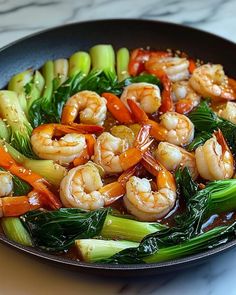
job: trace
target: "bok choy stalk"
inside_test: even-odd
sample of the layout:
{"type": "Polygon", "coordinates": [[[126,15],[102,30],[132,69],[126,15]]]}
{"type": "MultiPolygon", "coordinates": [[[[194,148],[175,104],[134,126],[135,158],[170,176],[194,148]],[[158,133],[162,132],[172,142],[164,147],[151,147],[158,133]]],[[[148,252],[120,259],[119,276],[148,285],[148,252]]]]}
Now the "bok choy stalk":
{"type": "Polygon", "coordinates": [[[32,127],[26,117],[19,103],[16,93],[12,91],[2,90],[0,92],[0,116],[6,120],[7,125],[9,125],[11,132],[10,139],[10,143],[12,146],[17,148],[20,152],[26,156],[31,157],[35,157],[31,147],[30,140],[31,133],[32,131],[32,127]]]}
{"type": "Polygon", "coordinates": [[[34,101],[31,105],[28,113],[30,122],[34,128],[40,125],[41,124],[51,122],[47,120],[50,118],[50,113],[53,112],[52,105],[51,106],[53,92],[54,78],[54,65],[53,61],[49,61],[47,62],[46,62],[42,69],[42,74],[45,80],[45,84],[44,89],[42,96],[35,100],[34,101]]]}
{"type": "Polygon", "coordinates": [[[122,81],[129,77],[128,66],[130,57],[129,50],[126,48],[120,48],[117,52],[117,56],[116,63],[117,71],[118,81],[122,81]]]}
{"type": "Polygon", "coordinates": [[[35,211],[34,214],[30,212],[23,216],[24,223],[28,229],[35,244],[41,248],[51,251],[59,251],[67,248],[73,244],[76,239],[85,238],[91,238],[95,236],[101,236],[111,240],[112,238],[119,239],[126,239],[132,241],[140,241],[147,235],[153,233],[166,227],[166,226],[156,223],[141,222],[109,214],[110,210],[108,208],[90,212],[72,208],[74,209],[61,209],[57,211],[47,212],[35,211]]]}
{"type": "Polygon", "coordinates": [[[146,236],[137,248],[129,248],[114,255],[113,257],[109,258],[109,262],[114,263],[127,263],[127,261],[135,261],[132,263],[140,263],[144,262],[144,258],[158,252],[162,248],[173,246],[184,243],[198,235],[201,231],[201,226],[209,213],[219,213],[225,210],[236,210],[236,181],[235,179],[210,182],[203,190],[198,190],[197,184],[193,181],[187,168],[184,168],[183,171],[178,170],[176,174],[176,179],[178,187],[178,190],[185,199],[186,203],[186,211],[180,214],[175,217],[176,225],[173,227],[161,230],[146,236]]]}
{"type": "Polygon", "coordinates": [[[109,215],[106,218],[102,228],[102,230],[100,234],[103,238],[111,239],[128,240],[130,241],[139,242],[147,235],[166,228],[168,227],[166,226],[156,222],[140,222],[136,220],[127,218],[120,216],[109,215]]]}
{"type": "Polygon", "coordinates": [[[10,140],[10,131],[9,127],[11,126],[7,127],[7,126],[5,122],[6,121],[2,121],[4,120],[0,118],[0,139],[2,139],[6,141],[7,142],[11,141],[10,140]]]}
{"type": "Polygon", "coordinates": [[[68,60],[66,59],[62,59],[62,58],[54,61],[54,74],[55,78],[57,81],[59,86],[66,81],[68,77],[68,73],[69,67],[68,60]]]}
{"type": "Polygon", "coordinates": [[[137,248],[139,244],[138,243],[124,240],[118,241],[111,240],[89,239],[82,239],[74,241],[77,249],[78,249],[79,257],[80,257],[82,261],[91,263],[104,260],[127,248],[137,248]]]}
{"type": "MultiPolygon", "coordinates": [[[[225,138],[232,149],[233,153],[236,154],[236,125],[231,122],[219,117],[210,108],[207,102],[205,101],[204,101],[199,104],[197,108],[190,113],[189,116],[190,119],[193,123],[198,132],[205,132],[211,133],[219,128],[222,132],[225,138]]],[[[204,140],[207,140],[207,137],[204,137],[204,140]]],[[[202,144],[204,143],[203,141],[202,144]]]]}
{"type": "Polygon", "coordinates": [[[101,44],[93,46],[90,50],[90,54],[91,58],[92,68],[94,70],[104,71],[105,73],[110,75],[112,76],[116,76],[115,67],[115,53],[113,48],[112,45],[102,44],[101,44]]]}
{"type": "MultiPolygon", "coordinates": [[[[132,255],[122,257],[122,263],[134,264],[137,263],[156,263],[176,259],[201,252],[205,250],[212,249],[235,238],[236,223],[229,226],[224,226],[216,227],[206,232],[177,245],[162,248],[150,255],[144,256],[142,261],[138,260],[132,255]]],[[[120,255],[128,249],[132,250],[138,249],[140,246],[136,243],[128,241],[113,241],[90,239],[76,240],[76,246],[83,261],[87,262],[120,263],[120,260],[115,261],[112,257],[120,255]]],[[[155,244],[155,240],[153,241],[153,248],[158,248],[155,244]]],[[[139,252],[143,252],[141,248],[139,252]]]]}
{"type": "Polygon", "coordinates": [[[4,232],[6,236],[7,237],[11,240],[15,242],[19,243],[26,246],[32,246],[31,238],[30,237],[27,231],[24,227],[19,218],[13,217],[9,217],[5,218],[2,218],[1,221],[1,225],[4,232]]]}
{"type": "Polygon", "coordinates": [[[9,82],[8,86],[8,90],[17,92],[18,98],[22,109],[25,113],[27,117],[28,116],[27,99],[26,100],[25,86],[32,80],[33,72],[32,70],[27,70],[25,71],[20,73],[13,76],[9,82]]]}
{"type": "Polygon", "coordinates": [[[7,150],[16,162],[20,164],[26,168],[29,169],[45,178],[48,182],[58,188],[62,179],[65,175],[67,170],[63,167],[60,165],[55,163],[51,160],[38,160],[27,158],[27,157],[23,155],[9,144],[6,142],[2,140],[0,140],[0,146],[7,150]]]}
{"type": "Polygon", "coordinates": [[[91,60],[90,55],[86,52],[83,51],[79,51],[75,53],[69,58],[69,77],[73,77],[78,74],[81,73],[85,75],[86,75],[89,73],[91,65],[91,60]]]}

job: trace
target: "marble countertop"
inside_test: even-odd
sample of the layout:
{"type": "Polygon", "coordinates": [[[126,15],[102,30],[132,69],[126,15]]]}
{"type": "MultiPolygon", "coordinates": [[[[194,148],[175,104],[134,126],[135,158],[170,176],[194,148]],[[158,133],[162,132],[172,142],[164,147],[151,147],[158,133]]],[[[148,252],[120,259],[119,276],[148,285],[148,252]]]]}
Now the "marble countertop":
{"type": "MultiPolygon", "coordinates": [[[[127,279],[103,278],[62,270],[35,260],[33,257],[26,256],[4,245],[0,245],[1,266],[0,271],[0,294],[11,295],[67,294],[71,295],[76,294],[137,294],[180,295],[184,294],[219,295],[223,294],[232,295],[236,294],[235,287],[236,265],[236,249],[230,251],[212,259],[204,265],[170,274],[165,274],[150,278],[127,279]]],[[[54,26],[78,21],[107,18],[136,18],[160,20],[179,23],[195,27],[217,34],[236,42],[236,21],[235,17],[236,1],[232,0],[194,0],[190,1],[186,0],[110,0],[71,0],[67,1],[59,0],[0,0],[0,47],[5,45],[19,38],[43,29],[54,26]]]]}

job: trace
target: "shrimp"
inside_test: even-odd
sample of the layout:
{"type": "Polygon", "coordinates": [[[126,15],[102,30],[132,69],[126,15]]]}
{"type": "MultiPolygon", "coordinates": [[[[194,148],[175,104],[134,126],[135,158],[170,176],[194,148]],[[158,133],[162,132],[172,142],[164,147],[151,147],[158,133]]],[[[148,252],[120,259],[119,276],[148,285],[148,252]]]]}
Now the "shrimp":
{"type": "Polygon", "coordinates": [[[180,146],[184,146],[188,144],[193,140],[194,134],[194,127],[193,123],[189,119],[189,118],[184,115],[174,112],[167,112],[160,117],[160,121],[158,124],[156,121],[150,120],[143,110],[134,102],[128,99],[127,101],[131,110],[133,115],[138,122],[151,125],[151,130],[150,135],[154,137],[157,141],[166,141],[173,144],[180,146]]]}
{"type": "Polygon", "coordinates": [[[125,170],[138,163],[142,159],[142,155],[144,151],[148,148],[152,141],[149,141],[149,135],[150,125],[144,125],[140,130],[135,140],[133,147],[129,148],[129,144],[127,140],[116,137],[107,132],[102,133],[97,139],[94,148],[94,154],[93,161],[98,164],[102,166],[106,173],[119,173],[125,170]]]}
{"type": "Polygon", "coordinates": [[[171,82],[179,81],[188,79],[189,77],[189,69],[188,71],[189,66],[189,62],[186,58],[174,57],[160,57],[153,55],[154,56],[151,55],[149,59],[145,64],[145,69],[149,72],[151,73],[157,71],[164,71],[167,75],[171,82]]]}
{"type": "Polygon", "coordinates": [[[106,100],[95,92],[91,91],[81,91],[69,98],[64,107],[62,112],[61,123],[64,124],[69,124],[75,121],[78,115],[80,116],[80,123],[89,124],[99,125],[103,125],[106,118],[107,109],[106,106],[106,100]]]}
{"type": "Polygon", "coordinates": [[[134,83],[125,87],[120,99],[124,102],[124,103],[128,108],[127,99],[131,99],[138,103],[143,110],[147,113],[152,113],[156,112],[159,108],[161,104],[161,99],[159,86],[148,83],[141,82],[143,83],[134,83]]]}
{"type": "Polygon", "coordinates": [[[232,102],[226,102],[228,103],[224,104],[223,108],[218,111],[217,114],[221,117],[235,124],[236,124],[236,103],[232,102]]]}
{"type": "Polygon", "coordinates": [[[2,197],[10,195],[13,189],[13,184],[12,175],[7,171],[0,171],[0,197],[2,197]]]}
{"type": "Polygon", "coordinates": [[[159,218],[164,216],[174,207],[176,199],[176,186],[174,178],[172,174],[167,170],[159,163],[153,159],[150,155],[145,155],[144,158],[150,162],[150,158],[152,163],[148,164],[146,161],[145,167],[147,168],[150,164],[151,172],[155,171],[157,191],[152,191],[150,181],[145,178],[141,178],[134,176],[130,177],[126,185],[126,193],[124,197],[124,203],[128,211],[142,221],[155,221],[159,218]]]}
{"type": "Polygon", "coordinates": [[[204,64],[194,70],[189,82],[191,86],[197,93],[203,97],[209,97],[214,100],[219,99],[235,100],[235,95],[233,87],[231,87],[231,82],[225,74],[222,65],[218,64],[204,64]]]}
{"type": "Polygon", "coordinates": [[[223,136],[222,132],[219,130],[214,133],[213,137],[208,140],[201,146],[197,148],[195,152],[197,168],[201,177],[208,180],[214,180],[229,179],[233,177],[234,171],[234,161],[233,156],[223,136]]]}
{"type": "Polygon", "coordinates": [[[196,161],[194,153],[187,152],[186,150],[182,148],[167,142],[160,142],[155,152],[155,156],[158,161],[168,170],[170,171],[174,171],[179,167],[188,167],[191,175],[194,179],[196,179],[198,175],[198,173],[196,165],[196,161]]]}
{"type": "Polygon", "coordinates": [[[201,97],[193,90],[188,81],[179,81],[172,83],[172,99],[175,103],[175,108],[177,113],[185,114],[189,112],[200,103],[201,97]]]}
{"type": "Polygon", "coordinates": [[[68,173],[63,179],[60,186],[60,197],[62,202],[64,206],[68,207],[72,207],[79,208],[87,210],[96,210],[102,207],[109,205],[116,200],[124,195],[125,191],[124,187],[126,182],[130,176],[135,172],[134,168],[133,168],[119,177],[118,181],[104,186],[101,178],[100,171],[101,167],[91,162],[87,162],[86,164],[71,169],[68,173]]]}
{"type": "Polygon", "coordinates": [[[33,150],[37,156],[41,157],[40,158],[53,160],[63,165],[67,165],[68,164],[77,158],[85,156],[91,149],[89,145],[90,142],[94,142],[93,135],[89,134],[79,134],[86,132],[95,132],[103,130],[103,128],[99,126],[87,125],[80,125],[68,126],[57,124],[44,124],[34,129],[31,138],[31,142],[33,150]],[[66,134],[59,139],[52,139],[56,136],[66,134]]]}

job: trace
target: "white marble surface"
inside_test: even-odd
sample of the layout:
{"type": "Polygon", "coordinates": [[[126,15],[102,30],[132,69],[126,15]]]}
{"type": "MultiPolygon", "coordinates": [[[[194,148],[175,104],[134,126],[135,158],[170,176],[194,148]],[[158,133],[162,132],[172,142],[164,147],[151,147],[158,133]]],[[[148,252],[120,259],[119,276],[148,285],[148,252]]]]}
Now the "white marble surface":
{"type": "MultiPolygon", "coordinates": [[[[84,294],[88,295],[93,294],[137,294],[180,295],[184,294],[219,295],[223,294],[232,295],[236,294],[235,287],[236,265],[236,249],[222,255],[201,266],[171,274],[165,274],[150,278],[128,279],[101,278],[97,276],[87,276],[83,274],[66,271],[38,262],[32,257],[26,256],[4,245],[0,245],[1,266],[0,271],[0,294],[8,295],[26,295],[53,294],[62,295],[84,294]]],[[[23,36],[49,27],[77,21],[107,18],[119,18],[123,17],[130,18],[134,17],[139,18],[156,19],[185,24],[206,30],[236,41],[236,20],[235,16],[236,6],[236,0],[201,0],[193,1],[183,0],[129,0],[114,1],[104,0],[71,0],[67,1],[59,0],[0,0],[0,47],[23,36]]]]}

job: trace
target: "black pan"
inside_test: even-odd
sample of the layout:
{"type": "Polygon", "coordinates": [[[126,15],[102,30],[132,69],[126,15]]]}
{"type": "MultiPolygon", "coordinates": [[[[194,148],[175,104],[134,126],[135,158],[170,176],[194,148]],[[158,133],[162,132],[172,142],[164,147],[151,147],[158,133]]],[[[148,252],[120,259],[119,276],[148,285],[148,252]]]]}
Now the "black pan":
{"type": "MultiPolygon", "coordinates": [[[[144,47],[148,46],[159,49],[164,49],[168,48],[182,50],[188,53],[191,57],[214,63],[218,63],[222,64],[229,75],[236,77],[236,54],[236,45],[231,42],[217,36],[196,29],[168,23],[154,21],[136,20],[104,20],[98,21],[85,22],[63,26],[41,32],[22,39],[5,47],[0,50],[0,88],[4,87],[13,75],[28,68],[39,68],[46,60],[67,57],[76,51],[81,50],[87,50],[95,44],[104,43],[111,43],[116,49],[124,46],[130,48],[144,47]]],[[[148,275],[172,271],[202,263],[211,257],[235,246],[236,240],[211,250],[184,258],[161,263],[137,265],[104,265],[83,263],[43,253],[33,248],[25,247],[10,241],[0,233],[0,241],[43,260],[56,264],[60,266],[86,272],[107,275],[122,275],[127,276],[148,275]]]]}

